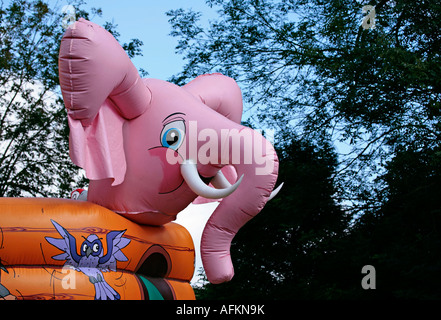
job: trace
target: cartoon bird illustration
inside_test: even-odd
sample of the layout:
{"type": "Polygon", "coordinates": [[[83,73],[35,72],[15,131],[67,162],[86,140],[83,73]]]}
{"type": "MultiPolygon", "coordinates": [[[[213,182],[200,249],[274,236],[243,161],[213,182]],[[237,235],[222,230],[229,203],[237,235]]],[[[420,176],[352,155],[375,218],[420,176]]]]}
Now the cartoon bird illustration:
{"type": "Polygon", "coordinates": [[[112,271],[116,271],[116,265],[117,261],[127,261],[128,259],[121,250],[130,243],[130,239],[123,237],[126,230],[120,231],[111,231],[106,235],[107,251],[105,255],[102,241],[97,235],[92,234],[85,238],[81,245],[80,254],[77,253],[76,240],[68,231],[56,222],[52,220],[51,221],[55,228],[62,237],[62,239],[47,237],[44,238],[51,244],[64,252],[52,257],[54,260],[66,260],[64,266],[72,266],[75,270],[80,271],[89,277],[89,281],[95,286],[95,300],[119,300],[120,296],[104,279],[102,272],[112,271]]]}
{"type": "MultiPolygon", "coordinates": [[[[4,286],[0,283],[0,300],[16,300],[17,298],[9,292],[9,290],[4,286]]],[[[9,273],[5,266],[2,263],[0,258],[0,282],[1,280],[1,272],[3,271],[7,273],[9,273]]]]}

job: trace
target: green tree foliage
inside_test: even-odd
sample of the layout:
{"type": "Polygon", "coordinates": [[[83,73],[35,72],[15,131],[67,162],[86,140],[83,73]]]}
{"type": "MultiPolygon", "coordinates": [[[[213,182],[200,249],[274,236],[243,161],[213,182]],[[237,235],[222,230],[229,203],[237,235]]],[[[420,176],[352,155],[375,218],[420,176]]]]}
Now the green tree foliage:
{"type": "MultiPolygon", "coordinates": [[[[50,7],[47,2],[39,0],[11,0],[7,5],[0,1],[0,196],[65,196],[75,187],[83,184],[78,168],[74,166],[69,157],[67,116],[59,88],[58,71],[58,54],[61,38],[64,32],[61,23],[63,15],[60,7],[50,7]]],[[[130,56],[139,55],[142,42],[136,39],[124,46],[130,56]]],[[[72,4],[76,7],[77,17],[89,18],[89,14],[81,8],[83,1],[77,1],[72,4]]],[[[118,36],[114,25],[107,23],[106,28],[118,36]]],[[[101,10],[93,9],[92,14],[101,14],[101,10]]]]}
{"type": "Polygon", "coordinates": [[[231,282],[219,285],[206,284],[195,290],[199,299],[371,299],[439,299],[441,280],[438,274],[441,267],[441,161],[439,149],[420,151],[415,148],[401,149],[387,165],[387,173],[380,177],[387,186],[383,192],[379,206],[368,211],[351,223],[349,215],[339,206],[336,198],[333,177],[337,162],[335,153],[326,145],[314,146],[305,141],[291,141],[290,145],[279,151],[281,155],[280,179],[286,182],[279,196],[265,206],[262,212],[241,229],[233,241],[231,252],[236,274],[231,282]],[[364,289],[361,284],[363,277],[362,268],[366,265],[375,266],[375,289],[364,289]]]}
{"type": "Polygon", "coordinates": [[[174,81],[182,84],[200,73],[221,72],[237,79],[243,91],[250,122],[257,126],[269,126],[280,129],[276,137],[279,147],[283,150],[280,165],[281,178],[286,184],[279,196],[268,204],[260,214],[240,231],[234,240],[232,254],[237,274],[230,283],[217,286],[207,285],[198,291],[198,296],[205,298],[240,298],[371,299],[388,298],[439,299],[441,256],[439,249],[441,236],[440,154],[441,34],[441,1],[380,0],[376,1],[332,0],[206,0],[207,4],[218,12],[207,29],[200,26],[201,14],[193,11],[176,10],[168,12],[174,35],[180,40],[177,49],[187,61],[183,71],[175,76],[174,81]],[[362,267],[370,264],[376,268],[376,290],[362,289],[362,267]],[[375,5],[375,28],[362,28],[363,5],[375,5]],[[336,147],[337,155],[330,151],[330,146],[336,147]]]}
{"type": "Polygon", "coordinates": [[[180,9],[169,12],[172,34],[180,40],[177,49],[187,61],[184,71],[174,78],[177,83],[182,83],[201,73],[222,72],[239,80],[254,122],[259,125],[263,123],[304,137],[314,142],[325,139],[346,145],[340,154],[337,174],[341,195],[345,194],[346,200],[371,206],[376,189],[383,187],[375,177],[384,172],[387,161],[391,159],[396,148],[417,141],[423,146],[435,146],[440,139],[440,120],[441,67],[440,46],[441,2],[437,0],[429,1],[398,0],[394,1],[314,0],[310,1],[296,0],[207,0],[207,4],[218,11],[218,18],[212,21],[207,29],[199,26],[200,13],[180,9]],[[362,29],[362,7],[368,4],[374,5],[376,10],[376,26],[372,29],[362,29]]]}
{"type": "Polygon", "coordinates": [[[333,270],[326,261],[335,253],[334,243],[343,236],[349,219],[334,199],[335,189],[332,177],[337,163],[335,154],[329,145],[314,146],[306,141],[291,140],[282,150],[279,150],[281,166],[279,180],[286,181],[280,195],[267,204],[259,214],[241,229],[233,240],[231,252],[236,275],[231,282],[220,285],[208,284],[201,289],[196,290],[198,298],[207,299],[270,299],[311,298],[317,297],[317,289],[321,284],[320,279],[332,276],[333,270]]]}
{"type": "Polygon", "coordinates": [[[327,266],[334,269],[332,276],[321,280],[323,288],[328,294],[327,298],[342,299],[439,299],[441,280],[438,275],[441,265],[441,254],[438,249],[441,244],[441,196],[440,191],[441,177],[439,148],[423,151],[410,147],[398,150],[396,156],[387,164],[387,172],[381,178],[387,186],[382,195],[381,205],[377,208],[368,211],[354,222],[348,233],[335,243],[333,259],[327,260],[327,266]],[[353,280],[362,280],[361,268],[365,265],[373,265],[376,271],[376,290],[363,290],[360,283],[353,280]]]}
{"type": "Polygon", "coordinates": [[[399,298],[440,299],[439,288],[441,284],[441,280],[438,274],[441,267],[441,254],[439,250],[441,243],[441,160],[439,147],[423,150],[413,147],[399,149],[395,157],[387,166],[388,171],[382,178],[387,184],[381,209],[366,214],[360,218],[353,233],[352,244],[365,249],[364,254],[365,261],[371,261],[373,265],[377,266],[377,273],[382,276],[377,281],[382,286],[378,289],[389,297],[399,298]]]}

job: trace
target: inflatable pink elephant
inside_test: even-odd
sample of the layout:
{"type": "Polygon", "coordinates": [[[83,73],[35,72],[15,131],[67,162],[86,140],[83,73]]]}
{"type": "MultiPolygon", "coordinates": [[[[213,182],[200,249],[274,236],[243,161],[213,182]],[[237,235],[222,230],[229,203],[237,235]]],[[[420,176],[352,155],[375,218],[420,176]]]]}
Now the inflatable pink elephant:
{"type": "Polygon", "coordinates": [[[271,144],[257,132],[240,124],[242,113],[242,98],[240,89],[234,80],[220,74],[202,75],[181,88],[169,82],[153,79],[141,79],[136,69],[122,48],[110,33],[103,28],[82,18],[67,29],[61,43],[59,62],[59,71],[61,88],[68,115],[70,130],[70,155],[74,163],[83,168],[90,181],[87,200],[101,205],[140,224],[162,225],[175,219],[177,214],[195,200],[198,196],[211,199],[223,199],[206,224],[201,241],[201,256],[208,280],[214,284],[230,280],[234,273],[230,255],[231,241],[240,228],[261,210],[270,197],[274,196],[280,188],[273,191],[278,175],[278,158],[271,144]]]}

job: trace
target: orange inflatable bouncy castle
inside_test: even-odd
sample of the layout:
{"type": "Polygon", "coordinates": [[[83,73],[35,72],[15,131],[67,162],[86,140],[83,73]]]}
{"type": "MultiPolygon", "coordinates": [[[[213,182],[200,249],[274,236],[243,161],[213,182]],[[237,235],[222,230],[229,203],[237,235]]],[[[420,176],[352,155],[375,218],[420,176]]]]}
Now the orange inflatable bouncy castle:
{"type": "Polygon", "coordinates": [[[194,292],[189,283],[194,271],[194,247],[191,237],[185,228],[173,222],[160,226],[146,226],[137,224],[103,207],[89,202],[64,199],[32,198],[0,198],[0,299],[97,299],[101,300],[178,299],[195,299],[194,292]]]}

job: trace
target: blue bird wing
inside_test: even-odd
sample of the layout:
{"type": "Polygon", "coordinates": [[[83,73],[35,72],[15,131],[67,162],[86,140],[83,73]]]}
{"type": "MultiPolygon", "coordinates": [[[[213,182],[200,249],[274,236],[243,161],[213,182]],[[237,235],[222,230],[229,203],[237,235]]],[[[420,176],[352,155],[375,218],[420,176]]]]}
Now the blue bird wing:
{"type": "Polygon", "coordinates": [[[129,244],[131,240],[122,236],[127,231],[125,230],[121,231],[113,231],[109,232],[106,236],[107,244],[107,254],[99,259],[99,267],[104,271],[110,271],[108,270],[116,271],[116,261],[127,261],[128,259],[121,250],[129,244]]]}
{"type": "Polygon", "coordinates": [[[76,239],[63,227],[53,220],[51,221],[55,228],[62,238],[61,239],[57,238],[45,237],[46,241],[60,250],[64,252],[62,253],[51,257],[55,260],[66,260],[65,265],[69,265],[77,269],[79,263],[80,257],[76,251],[76,239]]]}

